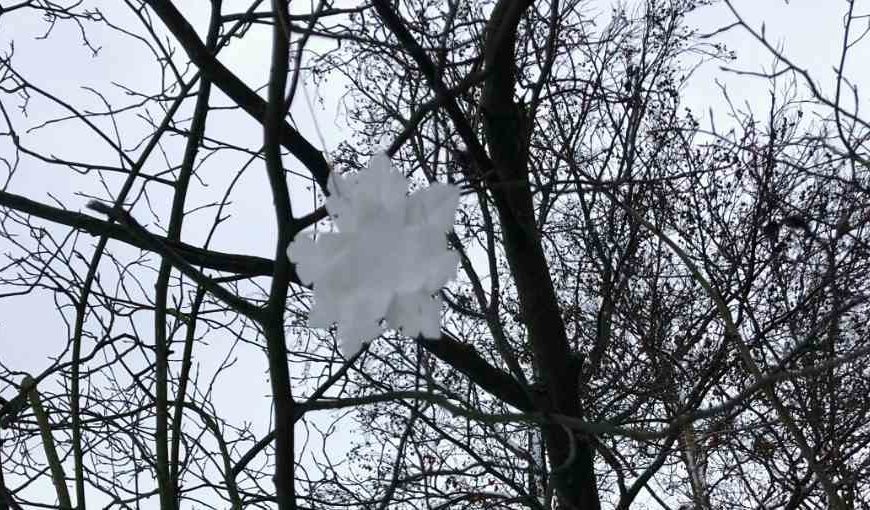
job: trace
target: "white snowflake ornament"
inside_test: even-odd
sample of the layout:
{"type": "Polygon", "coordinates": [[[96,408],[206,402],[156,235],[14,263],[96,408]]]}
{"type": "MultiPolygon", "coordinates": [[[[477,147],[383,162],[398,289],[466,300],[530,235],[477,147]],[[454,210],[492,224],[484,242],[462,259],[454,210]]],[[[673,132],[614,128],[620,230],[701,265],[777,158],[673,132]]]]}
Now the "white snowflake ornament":
{"type": "Polygon", "coordinates": [[[382,153],[373,156],[365,172],[343,177],[331,174],[328,187],[330,194],[326,201],[326,207],[339,232],[320,234],[316,242],[310,237],[300,237],[289,244],[287,255],[294,264],[301,281],[314,286],[314,303],[308,320],[311,327],[326,328],[337,322],[343,353],[347,358],[358,352],[362,345],[381,334],[381,321],[411,337],[439,338],[441,300],[434,296],[455,275],[458,258],[456,253],[447,249],[445,234],[451,229],[460,194],[457,187],[437,183],[408,197],[406,179],[393,170],[389,158],[382,153]]]}

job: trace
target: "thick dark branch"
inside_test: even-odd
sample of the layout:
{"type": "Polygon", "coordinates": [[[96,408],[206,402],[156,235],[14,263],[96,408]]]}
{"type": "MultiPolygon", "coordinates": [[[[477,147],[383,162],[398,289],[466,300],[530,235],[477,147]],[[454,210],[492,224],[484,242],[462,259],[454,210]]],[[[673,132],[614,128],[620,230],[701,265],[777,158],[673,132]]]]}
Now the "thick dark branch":
{"type": "Polygon", "coordinates": [[[159,254],[183,274],[198,284],[238,312],[256,320],[260,320],[263,310],[229,291],[188,263],[170,247],[154,236],[145,229],[125,210],[93,200],[87,206],[92,209],[105,214],[131,231],[132,235],[144,243],[150,250],[159,254]]]}
{"type": "MultiPolygon", "coordinates": [[[[15,194],[0,191],[0,207],[11,209],[52,222],[68,226],[95,236],[105,235],[112,239],[123,242],[147,251],[152,251],[149,245],[130,233],[125,227],[83,214],[46,205],[15,194]]],[[[206,250],[180,242],[172,241],[158,235],[150,234],[155,238],[173,250],[190,265],[251,277],[258,276],[271,276],[273,269],[273,262],[265,258],[206,250]]]]}
{"type": "Polygon", "coordinates": [[[502,401],[524,412],[531,412],[535,407],[526,388],[512,376],[508,373],[492,365],[487,361],[471,346],[447,335],[442,334],[441,338],[437,340],[418,338],[417,343],[441,360],[470,379],[475,384],[502,401]]]}
{"type": "Polygon", "coordinates": [[[484,124],[488,147],[497,171],[503,179],[524,184],[510,187],[496,187],[491,190],[497,207],[504,234],[505,251],[519,295],[523,322],[527,328],[539,375],[549,392],[554,410],[569,415],[575,415],[579,410],[579,402],[576,390],[576,376],[573,372],[572,357],[548,264],[538,235],[532,196],[528,182],[528,120],[524,118],[522,107],[513,100],[516,80],[513,60],[517,25],[529,3],[510,0],[501,0],[495,7],[487,27],[486,61],[490,67],[481,100],[484,110],[484,124]]]}
{"type": "Polygon", "coordinates": [[[372,0],[372,4],[381,19],[412,57],[435,94],[438,101],[444,107],[455,127],[457,132],[473,158],[480,171],[487,172],[492,168],[492,163],[470,124],[450,91],[444,83],[434,64],[407,28],[402,20],[392,9],[388,0],[372,0]]]}
{"type": "Polygon", "coordinates": [[[486,75],[484,72],[477,72],[467,76],[456,86],[447,91],[447,95],[442,97],[438,96],[424,103],[417,108],[405,124],[401,133],[397,136],[386,150],[388,155],[393,156],[399,149],[418,129],[420,123],[431,113],[445,106],[445,101],[452,100],[482,82],[486,75]]]}
{"type": "MultiPolygon", "coordinates": [[[[147,3],[153,10],[183,47],[193,63],[207,79],[217,86],[245,111],[260,123],[264,123],[266,112],[266,101],[258,95],[220,62],[210,53],[193,28],[169,0],[148,0],[147,3]]],[[[328,195],[327,180],[330,170],[329,166],[322,153],[309,142],[296,130],[286,122],[282,122],[282,128],[280,134],[280,143],[290,151],[294,157],[304,164],[312,174],[324,193],[328,195]]]]}
{"type": "Polygon", "coordinates": [[[283,166],[280,146],[284,119],[287,113],[285,95],[290,54],[289,39],[292,35],[286,29],[288,23],[286,18],[289,14],[286,0],[272,0],[272,6],[277,18],[272,30],[271,61],[268,86],[268,100],[262,124],[264,137],[263,151],[276,219],[277,234],[274,271],[269,292],[269,296],[261,324],[266,346],[275,422],[274,479],[278,510],[297,510],[295,475],[295,428],[293,422],[295,404],[288,362],[284,317],[292,266],[284,252],[295,234],[291,230],[291,201],[283,166]]]}
{"type": "MultiPolygon", "coordinates": [[[[515,49],[519,22],[532,4],[529,0],[498,0],[487,23],[484,60],[488,69],[481,101],[487,145],[499,179],[504,182],[520,183],[513,187],[490,187],[497,208],[504,235],[504,249],[519,296],[521,314],[526,327],[537,373],[546,393],[546,411],[577,417],[582,416],[578,380],[580,363],[569,344],[555,288],[537,228],[534,202],[529,183],[529,132],[532,125],[524,106],[515,101],[516,77],[515,49]]],[[[542,430],[553,470],[554,483],[560,507],[596,510],[600,508],[594,471],[594,449],[589,438],[568,436],[560,427],[545,425],[542,430]]]]}

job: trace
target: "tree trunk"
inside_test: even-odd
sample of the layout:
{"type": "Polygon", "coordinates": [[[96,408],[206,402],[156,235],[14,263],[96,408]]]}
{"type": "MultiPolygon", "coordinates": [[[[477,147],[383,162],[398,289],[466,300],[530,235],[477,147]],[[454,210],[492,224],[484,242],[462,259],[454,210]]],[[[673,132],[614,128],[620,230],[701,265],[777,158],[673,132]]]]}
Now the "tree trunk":
{"type": "MultiPolygon", "coordinates": [[[[514,50],[518,23],[531,3],[525,1],[499,0],[487,25],[484,62],[487,75],[481,102],[486,140],[495,171],[486,182],[494,198],[503,232],[505,252],[518,292],[522,317],[533,353],[536,373],[541,374],[544,396],[537,404],[542,411],[577,417],[581,416],[577,358],[570,348],[547,261],[538,235],[528,174],[528,134],[530,126],[523,107],[514,101],[515,75],[514,50]]],[[[594,450],[589,439],[557,425],[544,425],[542,430],[551,467],[557,500],[560,508],[584,510],[596,510],[600,508],[594,471],[594,450]]]]}

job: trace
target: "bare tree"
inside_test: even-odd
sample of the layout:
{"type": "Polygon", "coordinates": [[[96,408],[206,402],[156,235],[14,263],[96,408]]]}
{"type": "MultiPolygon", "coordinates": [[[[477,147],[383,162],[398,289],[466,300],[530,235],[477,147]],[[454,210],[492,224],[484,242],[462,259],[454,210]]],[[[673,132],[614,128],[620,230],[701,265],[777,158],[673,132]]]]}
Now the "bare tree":
{"type": "MultiPolygon", "coordinates": [[[[54,307],[65,337],[27,340],[52,347],[36,372],[0,361],[0,508],[160,507],[365,508],[868,508],[868,370],[868,129],[844,63],[862,42],[855,2],[846,6],[842,51],[832,96],[734,8],[723,31],[741,30],[774,58],[778,67],[768,75],[727,68],[722,72],[770,83],[767,112],[731,103],[705,121],[683,103],[695,65],[733,65],[730,50],[688,25],[687,17],[711,2],[651,0],[602,13],[583,1],[371,2],[356,3],[212,2],[195,6],[167,0],[128,1],[108,7],[27,0],[0,7],[0,21],[21,28],[43,19],[38,34],[47,44],[77,39],[96,62],[123,44],[126,69],[148,66],[147,81],[102,81],[79,90],[36,79],[20,45],[10,45],[0,64],[0,159],[6,172],[0,226],[7,259],[0,275],[7,310],[35,300],[54,307]],[[288,244],[304,230],[332,228],[323,204],[330,172],[357,171],[384,140],[396,166],[419,188],[440,181],[462,186],[463,198],[447,243],[461,255],[459,278],[445,288],[441,338],[409,339],[390,331],[348,360],[337,350],[336,333],[306,327],[311,298],[285,254],[288,244]],[[302,132],[308,80],[329,91],[329,79],[347,85],[342,110],[355,136],[327,154],[302,132]],[[31,174],[66,175],[75,191],[62,197],[40,191],[31,174]],[[254,47],[259,79],[226,53],[254,47]],[[258,253],[238,249],[253,224],[265,225],[258,253]]],[[[36,319],[51,309],[26,311],[36,319]]]]}

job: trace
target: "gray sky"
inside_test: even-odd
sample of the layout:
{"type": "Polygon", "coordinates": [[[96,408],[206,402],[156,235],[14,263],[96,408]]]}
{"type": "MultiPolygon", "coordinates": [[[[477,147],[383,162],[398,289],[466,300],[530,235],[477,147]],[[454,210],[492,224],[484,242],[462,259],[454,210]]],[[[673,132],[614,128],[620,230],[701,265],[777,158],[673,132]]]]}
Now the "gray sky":
{"type": "MultiPolygon", "coordinates": [[[[126,42],[99,26],[89,28],[88,36],[101,50],[96,59],[86,47],[78,45],[82,38],[73,25],[60,22],[47,40],[34,38],[44,33],[46,24],[31,14],[5,14],[0,25],[0,51],[5,52],[15,40],[14,64],[29,80],[83,108],[98,110],[104,108],[96,96],[80,87],[86,85],[106,93],[116,106],[135,101],[110,83],[128,84],[140,90],[157,91],[159,70],[145,47],[126,42]]],[[[846,2],[810,0],[739,0],[733,3],[758,31],[763,20],[770,40],[813,75],[824,92],[832,95],[835,86],[833,68],[839,57],[846,2]]],[[[38,374],[66,342],[67,331],[47,293],[38,293],[0,300],[0,360],[9,367],[38,374]]],[[[265,174],[258,164],[247,172],[239,187],[232,207],[233,219],[222,226],[213,249],[271,257],[273,250],[273,214],[265,174]]],[[[261,432],[267,431],[269,406],[265,359],[248,348],[239,350],[239,363],[218,383],[213,399],[224,416],[253,421],[261,432]],[[251,394],[262,396],[252,402],[251,394]]],[[[82,210],[87,200],[73,195],[74,191],[105,195],[95,178],[24,159],[8,190],[43,202],[55,195],[69,208],[82,210]]],[[[737,104],[747,101],[758,113],[767,111],[769,83],[765,80],[721,72],[714,63],[698,69],[691,88],[686,91],[683,102],[697,112],[724,111],[724,103],[713,78],[723,81],[737,104]]],[[[73,159],[114,162],[117,158],[90,132],[69,122],[29,134],[22,132],[22,142],[46,152],[73,159]]],[[[268,74],[269,34],[266,28],[254,27],[242,41],[235,40],[220,58],[249,85],[264,85],[268,74]]],[[[220,190],[246,157],[224,152],[206,162],[201,174],[213,187],[194,186],[188,208],[215,200],[214,190],[220,190]]],[[[741,29],[737,28],[713,38],[737,52],[739,58],[732,67],[748,71],[770,70],[774,59],[741,29]]],[[[236,144],[255,149],[261,144],[261,127],[240,112],[214,114],[209,129],[236,144]]],[[[335,88],[318,90],[326,106],[318,107],[317,122],[330,150],[351,135],[339,120],[339,82],[335,88]]],[[[688,20],[706,33],[734,21],[724,5],[701,9],[688,20]]],[[[215,336],[207,349],[200,349],[196,358],[204,373],[214,369],[227,353],[229,341],[215,336]]],[[[857,46],[848,63],[847,75],[860,86],[868,82],[867,46],[857,46]]],[[[58,115],[59,109],[34,96],[20,126],[34,125],[58,115]]],[[[214,213],[210,211],[187,219],[183,238],[195,245],[202,239],[214,213]]],[[[316,146],[321,146],[306,104],[299,100],[293,110],[297,127],[316,146]]],[[[122,144],[130,148],[146,131],[139,120],[131,115],[121,119],[122,144]]],[[[178,2],[200,30],[205,25],[205,2],[178,2]]],[[[100,7],[120,25],[133,24],[132,18],[113,1],[105,1],[100,7]]],[[[302,192],[293,196],[296,213],[309,211],[311,195],[302,192]]],[[[156,210],[168,211],[169,193],[152,195],[156,210]]],[[[142,333],[151,336],[150,315],[142,313],[137,322],[142,333]]],[[[154,221],[143,206],[133,211],[144,225],[154,221]]],[[[225,11],[242,10],[246,2],[225,1],[225,11]]],[[[109,189],[117,190],[123,176],[108,176],[109,189]]],[[[228,104],[224,95],[214,89],[212,104],[228,104]]],[[[8,140],[0,137],[0,155],[11,153],[8,140]]],[[[167,143],[177,159],[180,138],[167,143]]],[[[154,157],[152,169],[163,163],[160,157],[154,157]]],[[[717,125],[727,125],[727,118],[718,116],[717,125]]],[[[149,291],[153,276],[144,279],[149,291]]],[[[595,0],[603,6],[611,4],[606,0],[595,0]]],[[[805,94],[803,83],[797,93],[805,94]]],[[[857,2],[866,9],[868,2],[857,2]]]]}

